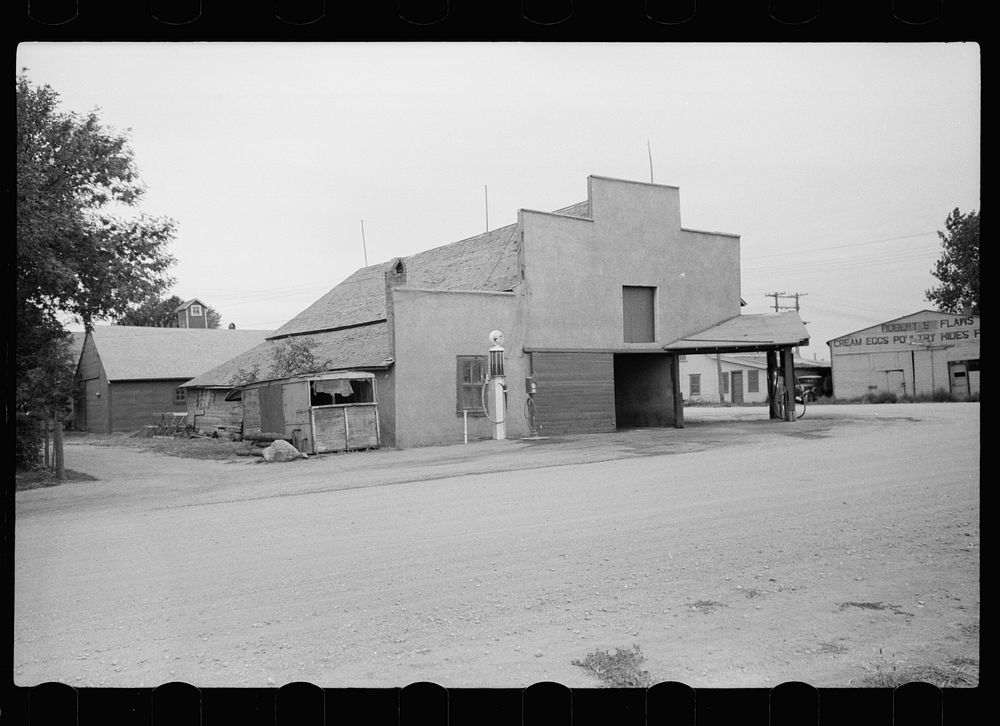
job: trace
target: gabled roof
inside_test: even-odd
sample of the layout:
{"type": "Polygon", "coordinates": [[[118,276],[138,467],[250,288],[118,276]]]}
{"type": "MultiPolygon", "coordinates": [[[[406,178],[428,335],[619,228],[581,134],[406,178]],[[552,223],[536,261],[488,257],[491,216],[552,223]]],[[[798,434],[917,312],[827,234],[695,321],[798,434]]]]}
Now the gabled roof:
{"type": "Polygon", "coordinates": [[[886,321],[873,324],[857,330],[846,333],[826,341],[827,345],[834,340],[855,335],[859,333],[881,327],[881,326],[899,322],[906,319],[921,315],[940,316],[952,316],[962,318],[966,318],[970,317],[979,318],[981,315],[970,313],[966,314],[962,313],[950,313],[933,310],[925,309],[886,321]]]}
{"type": "Polygon", "coordinates": [[[261,343],[270,335],[270,331],[146,327],[130,326],[99,326],[92,329],[90,334],[109,381],[167,379],[185,379],[193,377],[261,343]]]}
{"type": "MultiPolygon", "coordinates": [[[[367,368],[384,368],[391,364],[387,323],[383,321],[368,325],[312,334],[305,336],[315,346],[312,351],[316,359],[325,363],[324,370],[337,370],[367,368]]],[[[230,388],[233,374],[240,370],[258,366],[260,375],[265,378],[270,377],[268,372],[274,349],[284,341],[280,339],[270,339],[184,383],[183,387],[230,388]]]]}
{"type": "MultiPolygon", "coordinates": [[[[517,225],[513,224],[473,237],[403,258],[406,274],[406,286],[435,289],[503,291],[512,289],[519,282],[517,225]]],[[[272,334],[276,338],[352,326],[386,319],[384,274],[394,264],[394,260],[358,270],[272,334]]]]}
{"type": "Polygon", "coordinates": [[[193,298],[184,302],[175,308],[172,312],[176,313],[184,309],[189,307],[195,303],[199,304],[203,307],[208,307],[204,302],[197,298],[193,298]]]}
{"type": "Polygon", "coordinates": [[[680,338],[665,345],[664,350],[691,353],[730,353],[772,349],[781,347],[807,345],[809,337],[804,324],[796,312],[739,315],[700,332],[680,338]]]}
{"type": "Polygon", "coordinates": [[[74,364],[78,361],[84,346],[86,338],[86,332],[69,332],[69,350],[74,364]]]}

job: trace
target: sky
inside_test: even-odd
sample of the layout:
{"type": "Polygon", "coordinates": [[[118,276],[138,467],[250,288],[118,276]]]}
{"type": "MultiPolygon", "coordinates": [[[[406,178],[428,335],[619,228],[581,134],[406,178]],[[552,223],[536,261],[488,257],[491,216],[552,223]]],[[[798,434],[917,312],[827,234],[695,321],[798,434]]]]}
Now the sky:
{"type": "MultiPolygon", "coordinates": [[[[965,213],[980,209],[981,66],[979,46],[973,43],[174,43],[66,43],[21,43],[16,61],[32,81],[56,89],[65,111],[96,111],[106,126],[127,133],[146,192],[137,211],[176,220],[172,295],[200,299],[240,329],[275,330],[357,269],[467,238],[516,221],[518,208],[550,211],[586,200],[588,174],[679,186],[683,227],[740,235],[743,313],[772,312],[775,292],[795,295],[811,338],[804,357],[829,360],[828,339],[932,307],[924,292],[938,283],[931,271],[942,250],[938,233],[953,208],[965,213]]],[[[779,306],[795,306],[795,298],[782,297],[779,306]]]]}

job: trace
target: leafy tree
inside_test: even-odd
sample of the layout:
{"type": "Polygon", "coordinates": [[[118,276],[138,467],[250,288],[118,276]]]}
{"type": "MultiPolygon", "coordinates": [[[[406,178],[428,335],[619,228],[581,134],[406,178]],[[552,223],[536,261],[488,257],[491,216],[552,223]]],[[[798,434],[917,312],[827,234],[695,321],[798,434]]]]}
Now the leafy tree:
{"type": "Polygon", "coordinates": [[[156,297],[173,282],[166,273],[173,261],[166,249],[174,234],[174,221],[141,214],[120,216],[138,203],[144,192],[126,136],[104,127],[94,111],[84,116],[58,109],[59,96],[50,86],[34,86],[23,72],[16,77],[16,344],[17,410],[36,410],[56,404],[62,397],[29,382],[52,380],[43,373],[52,367],[53,347],[64,333],[59,317],[71,317],[89,327],[97,320],[125,315],[136,302],[156,297]]]}
{"type": "Polygon", "coordinates": [[[266,370],[262,371],[260,362],[239,368],[231,377],[229,383],[233,386],[247,385],[259,380],[289,377],[317,372],[325,368],[327,363],[318,359],[315,354],[315,343],[307,339],[298,339],[293,337],[282,340],[272,348],[266,370]]]}
{"type": "MultiPolygon", "coordinates": [[[[147,327],[178,327],[176,309],[185,302],[177,294],[166,298],[154,298],[143,301],[115,320],[113,324],[120,325],[147,327]]],[[[219,328],[222,315],[210,307],[206,307],[207,327],[211,329],[219,328]]]]}
{"type": "Polygon", "coordinates": [[[310,340],[291,337],[283,340],[276,345],[272,353],[270,376],[274,378],[282,378],[312,373],[321,369],[324,365],[315,357],[315,343],[310,340]]]}
{"type": "Polygon", "coordinates": [[[175,294],[167,298],[156,298],[145,301],[115,320],[115,325],[121,325],[147,327],[177,327],[177,317],[175,311],[184,301],[175,294]]]}
{"type": "Polygon", "coordinates": [[[979,211],[974,211],[964,215],[956,207],[946,219],[947,233],[939,231],[943,251],[932,272],[942,284],[927,291],[925,296],[943,312],[960,313],[967,307],[975,314],[980,314],[980,228],[979,211]]]}
{"type": "Polygon", "coordinates": [[[61,439],[63,417],[69,409],[74,391],[75,360],[71,356],[70,335],[62,330],[55,330],[46,338],[39,338],[38,344],[42,347],[34,351],[30,362],[16,380],[16,408],[17,430],[16,463],[23,468],[32,468],[39,463],[39,449],[41,441],[45,442],[47,459],[48,451],[48,428],[51,421],[55,437],[54,458],[53,464],[58,478],[63,479],[64,473],[61,439]]]}
{"type": "Polygon", "coordinates": [[[94,111],[85,116],[58,110],[58,94],[49,86],[36,87],[22,73],[16,79],[17,136],[17,305],[35,307],[48,316],[67,313],[89,326],[96,320],[125,314],[133,303],[156,296],[172,282],[166,271],[174,261],[166,249],[174,234],[174,221],[141,214],[125,218],[111,213],[112,208],[122,209],[136,206],[144,192],[126,136],[103,127],[94,111]]]}

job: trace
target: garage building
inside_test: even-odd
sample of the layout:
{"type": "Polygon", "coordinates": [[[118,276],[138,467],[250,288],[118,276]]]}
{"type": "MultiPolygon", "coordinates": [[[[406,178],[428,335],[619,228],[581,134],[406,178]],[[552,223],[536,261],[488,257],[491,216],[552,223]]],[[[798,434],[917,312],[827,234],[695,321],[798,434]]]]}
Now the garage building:
{"type": "Polygon", "coordinates": [[[978,397],[980,388],[980,315],[954,314],[928,310],[918,312],[835,338],[827,342],[830,349],[834,396],[847,399],[862,397],[869,394],[891,393],[901,397],[929,395],[943,391],[957,398],[978,397]]]}
{"type": "Polygon", "coordinates": [[[808,335],[797,313],[741,315],[739,236],[682,227],[678,187],[589,176],[586,200],[551,212],[519,209],[516,223],[410,256],[360,269],[272,334],[266,343],[184,385],[191,388],[227,385],[237,368],[258,365],[263,372],[283,340],[309,343],[325,371],[369,371],[376,376],[380,444],[405,447],[491,437],[495,429],[481,403],[492,330],[504,333],[508,437],[527,436],[532,429],[524,413],[530,395],[544,435],[603,432],[634,426],[683,427],[683,402],[678,358],[685,354],[767,352],[767,371],[793,378],[792,348],[808,343],[808,335]]]}

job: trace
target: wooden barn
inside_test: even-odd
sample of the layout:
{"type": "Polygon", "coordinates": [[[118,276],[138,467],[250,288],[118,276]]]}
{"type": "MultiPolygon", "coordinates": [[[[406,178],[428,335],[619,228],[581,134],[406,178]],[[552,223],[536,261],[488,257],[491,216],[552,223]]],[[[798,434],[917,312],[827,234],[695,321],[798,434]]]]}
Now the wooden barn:
{"type": "Polygon", "coordinates": [[[181,386],[193,377],[262,342],[270,332],[265,331],[119,326],[97,326],[86,333],[76,373],[75,429],[94,433],[140,430],[162,414],[187,414],[187,390],[181,386]]]}

